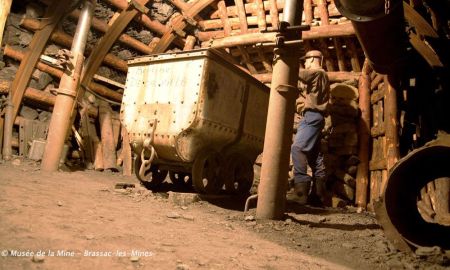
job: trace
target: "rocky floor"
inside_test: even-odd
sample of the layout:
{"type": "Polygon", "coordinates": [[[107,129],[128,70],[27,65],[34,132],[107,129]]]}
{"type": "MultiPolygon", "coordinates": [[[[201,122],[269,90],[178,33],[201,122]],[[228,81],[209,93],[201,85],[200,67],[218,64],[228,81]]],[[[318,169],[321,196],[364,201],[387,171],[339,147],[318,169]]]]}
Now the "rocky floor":
{"type": "Polygon", "coordinates": [[[171,185],[167,184],[164,191],[153,193],[141,187],[134,177],[124,177],[117,173],[86,171],[47,173],[41,172],[37,163],[17,159],[0,165],[0,269],[323,269],[445,269],[449,267],[449,255],[435,249],[422,250],[417,254],[406,254],[397,252],[384,236],[374,217],[367,213],[356,213],[353,208],[341,209],[328,209],[301,207],[289,203],[285,219],[280,221],[262,221],[253,219],[254,209],[243,215],[243,199],[217,196],[202,198],[189,194],[180,197],[177,193],[165,192],[171,189],[171,185]],[[117,183],[135,184],[134,188],[116,188],[117,183]]]}

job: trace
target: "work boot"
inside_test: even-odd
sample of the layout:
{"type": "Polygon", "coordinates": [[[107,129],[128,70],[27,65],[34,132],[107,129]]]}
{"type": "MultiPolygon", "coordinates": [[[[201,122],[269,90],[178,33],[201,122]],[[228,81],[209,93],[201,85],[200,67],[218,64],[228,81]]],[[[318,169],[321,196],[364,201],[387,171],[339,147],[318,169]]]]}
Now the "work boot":
{"type": "Polygon", "coordinates": [[[308,199],[308,195],[310,190],[311,184],[311,182],[310,181],[306,182],[294,183],[294,196],[293,200],[298,203],[302,205],[304,205],[307,203],[308,199]]]}

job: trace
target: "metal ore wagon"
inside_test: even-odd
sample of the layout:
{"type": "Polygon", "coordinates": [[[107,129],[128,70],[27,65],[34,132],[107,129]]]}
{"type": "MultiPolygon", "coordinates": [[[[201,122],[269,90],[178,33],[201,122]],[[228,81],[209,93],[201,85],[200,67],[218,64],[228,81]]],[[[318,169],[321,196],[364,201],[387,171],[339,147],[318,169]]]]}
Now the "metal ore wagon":
{"type": "Polygon", "coordinates": [[[182,185],[194,185],[195,190],[202,193],[217,193],[224,187],[230,193],[247,193],[253,183],[253,164],[258,154],[262,152],[269,96],[269,88],[231,63],[218,51],[210,49],[154,55],[134,59],[129,61],[127,80],[121,108],[121,120],[129,135],[131,146],[136,155],[135,171],[138,178],[147,188],[155,188],[163,182],[168,172],[172,183],[182,185]]]}

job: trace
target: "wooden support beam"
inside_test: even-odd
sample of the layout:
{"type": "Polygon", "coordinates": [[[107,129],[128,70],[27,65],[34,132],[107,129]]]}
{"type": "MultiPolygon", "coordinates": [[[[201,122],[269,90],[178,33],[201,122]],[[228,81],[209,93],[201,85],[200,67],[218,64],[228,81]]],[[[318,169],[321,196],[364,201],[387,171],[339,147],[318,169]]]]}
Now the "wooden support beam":
{"type": "MultiPolygon", "coordinates": [[[[243,0],[234,0],[236,5],[239,20],[239,24],[241,33],[247,33],[248,29],[247,17],[243,0]]],[[[227,13],[228,15],[228,10],[227,13]]]]}
{"type": "Polygon", "coordinates": [[[257,12],[258,24],[258,28],[261,32],[261,30],[266,30],[267,28],[266,18],[265,11],[264,7],[263,0],[255,0],[257,12]]]}
{"type": "Polygon", "coordinates": [[[226,7],[225,2],[224,0],[220,0],[217,5],[218,7],[219,15],[223,25],[224,33],[225,36],[229,36],[231,33],[231,26],[229,21],[226,7]]]}
{"type": "Polygon", "coordinates": [[[367,198],[369,179],[369,160],[370,138],[370,124],[371,120],[370,107],[370,66],[367,60],[366,60],[363,67],[363,70],[360,77],[358,90],[359,94],[359,107],[361,111],[361,115],[358,124],[358,136],[359,146],[358,157],[360,161],[358,165],[356,177],[356,191],[355,202],[358,207],[366,208],[367,204],[367,198]]]}
{"type": "MultiPolygon", "coordinates": [[[[398,89],[397,82],[397,78],[390,76],[384,76],[385,88],[385,95],[384,99],[385,105],[384,117],[385,121],[386,137],[386,151],[387,169],[390,170],[396,164],[400,157],[399,148],[398,125],[397,96],[396,92],[398,89]]],[[[385,187],[385,185],[382,186],[385,187]]]]}
{"type": "MultiPolygon", "coordinates": [[[[4,31],[4,27],[8,16],[10,11],[11,3],[12,5],[12,0],[2,0],[0,4],[0,48],[2,44],[2,39],[4,31]]],[[[1,150],[1,146],[0,148],[1,150]]]]}
{"type": "MultiPolygon", "coordinates": [[[[99,61],[103,61],[108,66],[123,72],[127,73],[127,63],[123,60],[112,54],[108,53],[109,49],[104,51],[106,55],[99,61]]],[[[63,46],[67,48],[71,47],[73,41],[73,37],[64,32],[60,30],[55,30],[51,35],[51,40],[58,44],[63,46]]],[[[40,22],[35,19],[23,19],[20,25],[25,28],[32,31],[38,31],[40,26],[39,27],[40,22]]],[[[85,50],[86,55],[90,55],[92,52],[92,48],[87,47],[85,50]]]]}
{"type": "MultiPolygon", "coordinates": [[[[270,13],[269,13],[271,18],[271,22],[272,28],[276,29],[278,28],[279,20],[279,15],[278,11],[277,2],[276,0],[269,0],[270,6],[270,13]]],[[[264,3],[263,6],[264,8],[264,3]]]]}
{"type": "Polygon", "coordinates": [[[194,36],[190,35],[188,36],[187,36],[185,45],[183,49],[183,51],[186,51],[193,50],[196,42],[196,38],[194,36]]]}
{"type": "Polygon", "coordinates": [[[360,62],[359,62],[357,49],[355,43],[353,39],[346,39],[345,42],[349,56],[352,69],[352,70],[357,72],[361,71],[361,69],[360,62]]]}
{"type": "MultiPolygon", "coordinates": [[[[108,98],[112,100],[120,102],[122,99],[122,94],[112,90],[102,85],[92,82],[88,86],[91,90],[100,95],[108,98]]],[[[40,70],[58,78],[61,78],[63,74],[63,71],[45,64],[39,61],[35,67],[40,70]]],[[[12,58],[18,61],[22,61],[24,57],[24,53],[14,49],[7,45],[4,49],[4,55],[12,58]]]]}
{"type": "Polygon", "coordinates": [[[379,101],[384,98],[385,94],[385,89],[383,88],[380,89],[375,91],[374,90],[370,98],[370,100],[371,104],[375,104],[379,101]]]}
{"type": "Polygon", "coordinates": [[[327,1],[325,0],[316,0],[319,11],[319,15],[321,20],[321,25],[329,25],[329,18],[327,6],[327,1]]]}
{"type": "Polygon", "coordinates": [[[312,23],[313,15],[312,0],[304,0],[304,15],[305,24],[310,25],[312,23]]]}
{"type": "MultiPolygon", "coordinates": [[[[251,45],[259,43],[270,43],[275,42],[276,37],[276,33],[260,33],[259,30],[249,29],[249,34],[240,35],[240,32],[232,31],[231,36],[224,38],[224,32],[222,31],[199,32],[198,35],[199,40],[202,41],[202,47],[213,47],[218,48],[231,47],[239,45],[251,45]]],[[[353,36],[355,32],[351,23],[345,23],[341,24],[313,27],[308,31],[304,31],[302,34],[302,39],[305,40],[334,37],[345,36],[353,36]]]]}
{"type": "Polygon", "coordinates": [[[50,36],[70,5],[71,1],[67,0],[62,0],[60,1],[53,1],[51,5],[48,7],[44,17],[48,19],[44,21],[40,24],[39,30],[33,35],[32,40],[22,58],[22,60],[11,87],[12,91],[12,98],[13,110],[12,119],[14,119],[17,115],[24,92],[28,84],[35,66],[50,36]]]}
{"type": "MultiPolygon", "coordinates": [[[[351,80],[358,80],[358,79],[361,74],[362,73],[346,72],[327,72],[329,79],[330,83],[339,82],[343,82],[351,80]]],[[[254,77],[263,83],[270,83],[272,79],[272,75],[271,73],[268,73],[264,74],[252,74],[254,77]]]]}
{"type": "Polygon", "coordinates": [[[335,67],[334,62],[330,54],[326,39],[322,38],[320,39],[319,40],[319,47],[324,57],[325,65],[327,69],[328,72],[332,72],[336,70],[335,67]]]}
{"type": "Polygon", "coordinates": [[[334,37],[336,38],[333,38],[333,41],[336,53],[338,64],[339,71],[346,71],[345,59],[344,54],[342,50],[342,44],[339,38],[338,37],[334,37]]]}
{"type": "Polygon", "coordinates": [[[103,156],[104,169],[116,170],[116,148],[114,144],[114,137],[112,119],[112,110],[108,103],[100,100],[99,105],[99,114],[100,132],[103,156]]]}
{"type": "MultiPolygon", "coordinates": [[[[54,106],[56,96],[48,92],[29,87],[27,87],[24,93],[24,100],[28,100],[42,105],[47,107],[51,107],[54,106]]],[[[3,94],[7,94],[9,90],[10,86],[10,81],[0,80],[0,95],[3,94]]],[[[96,108],[91,107],[88,112],[89,112],[89,115],[93,117],[97,117],[98,112],[96,108]]]]}
{"type": "Polygon", "coordinates": [[[191,18],[195,16],[205,8],[214,2],[216,0],[198,0],[193,4],[189,10],[185,12],[183,16],[178,16],[173,19],[171,28],[169,31],[165,32],[161,39],[154,49],[154,53],[160,53],[165,51],[168,47],[177,37],[178,33],[182,32],[188,24],[184,17],[191,18]]]}
{"type": "Polygon", "coordinates": [[[378,85],[384,80],[384,76],[381,74],[376,73],[376,76],[372,79],[370,87],[371,90],[373,91],[378,88],[378,85]]]}

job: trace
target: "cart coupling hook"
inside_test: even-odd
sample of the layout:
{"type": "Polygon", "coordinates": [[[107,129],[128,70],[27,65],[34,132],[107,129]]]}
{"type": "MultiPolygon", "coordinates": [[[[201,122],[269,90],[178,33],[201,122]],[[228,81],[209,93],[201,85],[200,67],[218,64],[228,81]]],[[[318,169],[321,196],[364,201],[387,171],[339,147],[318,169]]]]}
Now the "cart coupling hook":
{"type": "Polygon", "coordinates": [[[146,172],[150,169],[152,161],[153,161],[156,155],[156,152],[152,144],[152,139],[149,138],[144,141],[143,147],[140,158],[141,158],[141,165],[139,171],[139,176],[144,180],[148,180],[152,179],[150,174],[147,178],[145,175],[145,171],[146,172]],[[145,158],[147,149],[148,150],[150,151],[150,157],[147,159],[145,158]]]}

